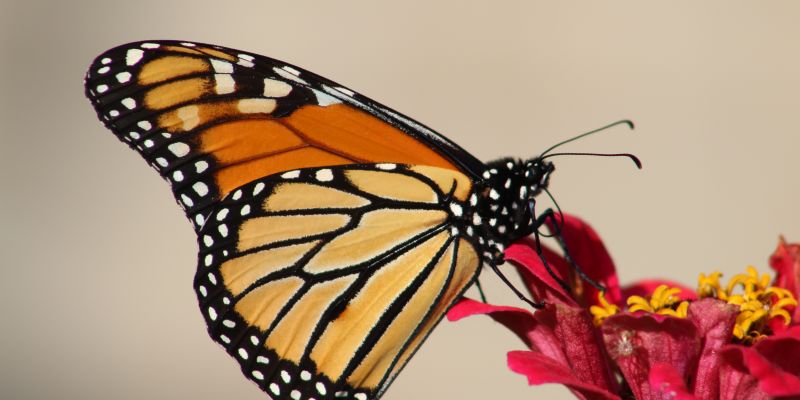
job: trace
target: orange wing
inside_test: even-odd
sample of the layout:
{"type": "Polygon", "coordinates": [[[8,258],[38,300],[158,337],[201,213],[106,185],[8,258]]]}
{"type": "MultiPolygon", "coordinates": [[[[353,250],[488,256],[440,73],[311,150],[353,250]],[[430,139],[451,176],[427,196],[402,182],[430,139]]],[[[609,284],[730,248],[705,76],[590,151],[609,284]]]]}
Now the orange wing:
{"type": "Polygon", "coordinates": [[[400,114],[321,77],[279,61],[217,46],[162,41],[133,43],[110,50],[96,59],[86,76],[86,90],[101,119],[118,137],[140,153],[172,186],[175,197],[199,229],[210,207],[238,187],[259,178],[280,172],[311,167],[385,162],[433,166],[470,173],[483,165],[450,141],[400,114]]]}
{"type": "Polygon", "coordinates": [[[276,399],[378,399],[439,321],[479,273],[480,258],[471,220],[470,196],[474,189],[468,178],[459,172],[434,167],[387,164],[367,164],[299,170],[272,176],[244,185],[222,200],[199,233],[201,247],[195,287],[212,338],[224,346],[239,363],[245,375],[276,399]]]}

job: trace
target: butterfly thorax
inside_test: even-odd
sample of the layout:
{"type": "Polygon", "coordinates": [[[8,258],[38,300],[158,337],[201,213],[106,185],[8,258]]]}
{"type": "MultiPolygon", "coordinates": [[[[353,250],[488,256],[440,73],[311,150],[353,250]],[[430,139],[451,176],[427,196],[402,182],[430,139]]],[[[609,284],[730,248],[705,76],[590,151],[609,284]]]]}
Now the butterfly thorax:
{"type": "Polygon", "coordinates": [[[504,248],[512,242],[533,232],[535,219],[533,212],[534,197],[547,188],[550,173],[554,170],[553,164],[539,159],[524,160],[508,158],[502,158],[488,163],[482,177],[484,181],[476,187],[477,202],[472,222],[482,235],[484,256],[502,264],[504,248]]]}

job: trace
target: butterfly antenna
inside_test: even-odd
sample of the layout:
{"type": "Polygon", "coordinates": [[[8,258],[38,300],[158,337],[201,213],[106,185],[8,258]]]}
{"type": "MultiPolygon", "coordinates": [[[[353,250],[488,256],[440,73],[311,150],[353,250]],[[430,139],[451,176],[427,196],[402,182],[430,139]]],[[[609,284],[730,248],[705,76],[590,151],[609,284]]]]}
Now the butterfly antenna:
{"type": "Polygon", "coordinates": [[[547,155],[540,158],[543,159],[556,156],[572,155],[583,156],[615,157],[626,157],[632,160],[638,169],[642,169],[642,164],[640,160],[635,155],[628,153],[602,153],[580,152],[563,152],[561,153],[555,153],[547,155]]]}
{"type": "Polygon", "coordinates": [[[558,147],[582,138],[605,130],[619,125],[626,124],[632,131],[635,128],[634,123],[630,120],[624,119],[626,120],[620,120],[602,127],[579,135],[563,141],[556,144],[545,150],[539,157],[542,158],[549,152],[558,147]]]}

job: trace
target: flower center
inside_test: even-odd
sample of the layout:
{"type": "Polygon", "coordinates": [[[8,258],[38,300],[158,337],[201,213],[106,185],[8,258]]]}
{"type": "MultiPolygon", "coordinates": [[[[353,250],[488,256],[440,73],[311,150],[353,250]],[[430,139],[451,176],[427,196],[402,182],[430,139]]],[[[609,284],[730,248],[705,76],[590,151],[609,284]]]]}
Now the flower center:
{"type": "Polygon", "coordinates": [[[739,307],[739,311],[733,333],[734,337],[739,341],[745,344],[752,344],[763,338],[771,332],[770,324],[775,320],[782,318],[785,326],[791,322],[791,316],[786,307],[797,307],[797,302],[791,292],[782,288],[770,286],[771,278],[769,274],[759,274],[755,267],[748,266],[747,272],[733,276],[724,288],[720,283],[721,272],[714,272],[710,275],[700,274],[698,281],[698,294],[701,298],[706,297],[716,298],[739,307]]]}

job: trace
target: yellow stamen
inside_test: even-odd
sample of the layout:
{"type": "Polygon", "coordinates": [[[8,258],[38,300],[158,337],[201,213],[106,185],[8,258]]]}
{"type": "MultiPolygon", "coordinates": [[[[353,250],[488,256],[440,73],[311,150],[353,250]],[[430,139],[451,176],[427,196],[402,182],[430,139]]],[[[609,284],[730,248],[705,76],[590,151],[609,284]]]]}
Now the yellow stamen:
{"type": "Polygon", "coordinates": [[[659,285],[654,291],[649,300],[639,296],[631,296],[627,299],[628,309],[629,312],[643,311],[646,312],[685,318],[688,308],[688,302],[679,300],[681,299],[676,295],[681,292],[679,288],[671,288],[666,285],[659,285]]]}
{"type": "Polygon", "coordinates": [[[784,288],[770,287],[771,278],[769,274],[760,274],[754,266],[748,266],[745,273],[734,275],[723,290],[719,282],[720,272],[715,272],[708,276],[700,274],[698,281],[698,294],[700,298],[707,297],[717,298],[739,307],[739,311],[734,328],[733,336],[744,344],[752,344],[765,337],[765,333],[769,331],[769,322],[780,317],[787,326],[791,321],[791,314],[785,308],[790,307],[797,307],[797,302],[792,293],[784,288]]]}
{"type": "Polygon", "coordinates": [[[603,292],[598,292],[598,300],[601,305],[599,306],[594,305],[590,307],[590,312],[593,316],[593,321],[596,326],[601,325],[604,320],[610,316],[616,314],[620,311],[619,307],[613,304],[609,303],[605,297],[603,292]]]}

